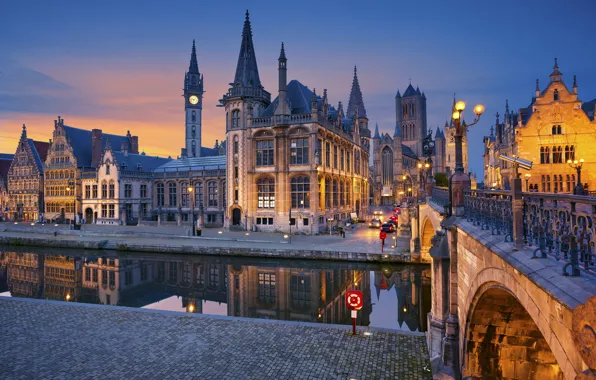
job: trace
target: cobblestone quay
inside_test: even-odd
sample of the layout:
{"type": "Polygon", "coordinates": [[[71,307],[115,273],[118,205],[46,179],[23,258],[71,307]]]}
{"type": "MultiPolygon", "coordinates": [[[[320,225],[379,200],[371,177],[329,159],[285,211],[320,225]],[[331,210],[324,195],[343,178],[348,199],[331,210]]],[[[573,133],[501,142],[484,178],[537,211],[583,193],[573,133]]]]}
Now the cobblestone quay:
{"type": "Polygon", "coordinates": [[[4,379],[166,379],[265,379],[432,379],[424,334],[373,331],[371,336],[352,336],[348,326],[318,326],[306,323],[243,319],[158,311],[76,304],[53,301],[0,298],[0,377],[4,379]]]}

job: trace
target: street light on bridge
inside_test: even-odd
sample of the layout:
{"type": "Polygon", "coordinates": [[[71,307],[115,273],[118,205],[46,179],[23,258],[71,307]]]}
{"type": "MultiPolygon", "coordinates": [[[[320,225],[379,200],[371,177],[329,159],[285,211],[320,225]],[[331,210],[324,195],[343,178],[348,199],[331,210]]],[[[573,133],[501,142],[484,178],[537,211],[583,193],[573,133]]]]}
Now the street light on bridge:
{"type": "Polygon", "coordinates": [[[581,170],[584,162],[583,158],[578,161],[579,160],[573,160],[573,162],[570,158],[567,162],[569,166],[577,171],[577,183],[573,191],[574,195],[586,195],[586,194],[585,190],[581,182],[581,170]]]}

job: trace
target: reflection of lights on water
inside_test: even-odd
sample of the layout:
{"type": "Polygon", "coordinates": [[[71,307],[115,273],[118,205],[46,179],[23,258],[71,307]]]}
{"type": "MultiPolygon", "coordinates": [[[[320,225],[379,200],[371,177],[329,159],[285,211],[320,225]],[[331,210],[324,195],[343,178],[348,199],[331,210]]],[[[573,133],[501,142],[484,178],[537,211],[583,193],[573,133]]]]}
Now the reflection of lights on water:
{"type": "Polygon", "coordinates": [[[407,312],[407,308],[405,306],[403,309],[403,312],[407,312]]]}
{"type": "Polygon", "coordinates": [[[70,294],[66,294],[65,299],[66,297],[67,302],[68,301],[71,299],[71,295],[70,294]]]}
{"type": "Polygon", "coordinates": [[[192,305],[189,305],[188,309],[190,313],[191,311],[191,314],[194,310],[194,305],[190,304],[192,305]]]}
{"type": "Polygon", "coordinates": [[[363,335],[367,336],[371,336],[373,334],[371,332],[367,331],[363,333],[365,334],[363,335]]]}

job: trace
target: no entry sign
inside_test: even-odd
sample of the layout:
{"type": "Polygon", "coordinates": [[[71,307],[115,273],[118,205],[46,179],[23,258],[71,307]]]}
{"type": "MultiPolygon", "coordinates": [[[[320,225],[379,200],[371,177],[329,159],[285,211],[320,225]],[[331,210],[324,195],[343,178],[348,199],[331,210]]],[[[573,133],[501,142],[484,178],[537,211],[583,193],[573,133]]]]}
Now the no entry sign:
{"type": "Polygon", "coordinates": [[[361,291],[357,290],[348,290],[346,294],[346,303],[349,308],[353,310],[360,310],[363,306],[363,296],[361,291]]]}
{"type": "Polygon", "coordinates": [[[387,234],[385,233],[387,232],[381,231],[379,236],[381,237],[379,238],[383,240],[386,239],[387,234]]]}

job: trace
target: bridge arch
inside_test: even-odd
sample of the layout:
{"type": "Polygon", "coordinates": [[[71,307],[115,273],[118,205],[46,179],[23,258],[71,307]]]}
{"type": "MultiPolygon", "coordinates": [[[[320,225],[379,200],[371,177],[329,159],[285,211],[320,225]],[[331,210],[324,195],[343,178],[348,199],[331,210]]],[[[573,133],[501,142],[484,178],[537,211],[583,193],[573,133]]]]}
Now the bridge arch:
{"type": "Polygon", "coordinates": [[[437,229],[433,224],[430,218],[423,219],[421,226],[421,230],[420,237],[421,257],[429,257],[430,259],[429,252],[432,245],[432,239],[436,233],[437,229]]]}
{"type": "Polygon", "coordinates": [[[471,284],[464,306],[466,319],[461,331],[461,356],[464,377],[475,378],[538,379],[565,379],[562,366],[569,362],[563,350],[552,350],[549,343],[554,341],[559,342],[561,338],[551,329],[546,316],[542,315],[534,300],[510,274],[500,269],[488,268],[479,273],[471,284]]]}

